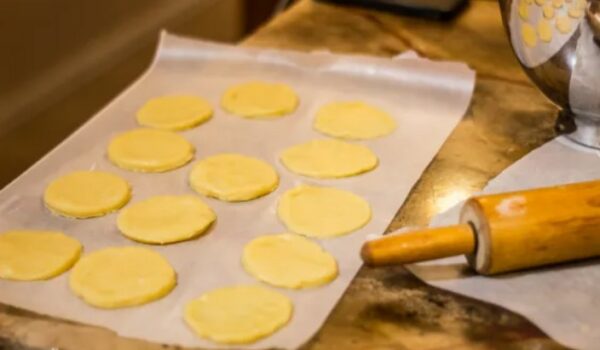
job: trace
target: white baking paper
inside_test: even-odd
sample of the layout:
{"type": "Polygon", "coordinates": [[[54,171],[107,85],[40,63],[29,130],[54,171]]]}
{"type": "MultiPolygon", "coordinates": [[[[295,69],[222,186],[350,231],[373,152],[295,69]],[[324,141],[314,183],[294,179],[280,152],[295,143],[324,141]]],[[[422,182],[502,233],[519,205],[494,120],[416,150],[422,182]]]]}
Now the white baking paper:
{"type": "Polygon", "coordinates": [[[280,186],[275,192],[256,200],[235,204],[204,198],[217,214],[217,222],[208,234],[196,240],[165,246],[150,246],[168,259],[178,273],[178,285],[167,297],[143,306],[116,310],[100,310],[87,305],[68,290],[68,273],[46,282],[18,282],[0,281],[0,301],[37,312],[112,329],[121,335],[162,343],[211,348],[222,347],[197,337],[182,321],[182,311],[186,302],[214,288],[238,284],[259,283],[243,271],[240,261],[243,246],[254,237],[286,231],[276,216],[277,200],[283,192],[302,183],[332,186],[349,190],[367,199],[373,209],[373,218],[366,227],[350,235],[320,242],[338,259],[340,276],[328,286],[297,291],[278,289],[293,300],[295,311],[290,323],[275,334],[246,348],[297,348],[317,331],[360,267],[359,248],[367,234],[383,232],[413,185],[467,109],[474,84],[474,73],[463,64],[438,62],[406,57],[395,60],[355,56],[343,56],[326,53],[311,54],[266,50],[211,44],[164,34],[155,61],[149,71],[61,145],[0,192],[0,231],[18,228],[61,230],[83,242],[86,253],[110,246],[136,245],[118,233],[115,222],[116,214],[94,219],[74,220],[51,215],[42,203],[42,191],[53,178],[77,169],[101,169],[121,175],[133,185],[133,203],[153,195],[192,193],[186,181],[192,164],[164,174],[138,174],[119,169],[106,160],[105,149],[110,139],[118,133],[136,127],[134,116],[139,107],[150,98],[167,94],[196,94],[205,98],[215,107],[215,116],[202,126],[180,133],[196,146],[196,159],[223,152],[236,152],[260,158],[274,165],[281,176],[280,186]],[[316,108],[331,100],[365,100],[391,112],[399,126],[392,135],[364,143],[378,155],[380,163],[377,169],[366,174],[346,179],[318,181],[291,174],[278,162],[278,153],[284,148],[322,136],[312,130],[311,124],[316,108]],[[255,79],[285,83],[293,87],[300,96],[300,106],[293,114],[274,120],[249,120],[227,114],[218,107],[221,94],[229,85],[255,79]]]}
{"type": "MultiPolygon", "coordinates": [[[[487,277],[468,272],[465,257],[453,257],[410,266],[409,269],[420,278],[429,284],[502,306],[524,316],[557,341],[569,347],[577,349],[600,349],[600,259],[594,259],[520,272],[505,274],[494,277],[487,277]]],[[[563,138],[559,138],[532,152],[507,169],[489,183],[482,193],[495,193],[600,179],[600,158],[596,152],[591,152],[563,138]]],[[[439,226],[457,223],[461,204],[434,218],[431,225],[439,226]]]]}

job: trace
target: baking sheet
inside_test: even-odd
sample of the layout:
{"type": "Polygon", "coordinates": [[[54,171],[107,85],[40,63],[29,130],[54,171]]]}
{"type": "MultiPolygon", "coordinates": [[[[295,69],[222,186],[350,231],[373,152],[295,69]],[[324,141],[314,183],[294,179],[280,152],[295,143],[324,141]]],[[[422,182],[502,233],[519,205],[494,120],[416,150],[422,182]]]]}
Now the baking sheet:
{"type": "MultiPolygon", "coordinates": [[[[409,269],[420,278],[430,284],[465,295],[499,305],[525,316],[555,340],[569,347],[577,349],[600,349],[600,259],[592,259],[529,271],[505,274],[495,277],[486,277],[463,272],[467,266],[465,257],[454,257],[410,266],[409,269]]],[[[494,193],[600,179],[600,158],[596,152],[587,152],[563,137],[550,142],[526,156],[507,169],[489,183],[482,193],[494,193]]],[[[434,218],[431,225],[438,226],[457,223],[461,204],[434,218]]]]}
{"type": "Polygon", "coordinates": [[[55,150],[0,192],[0,231],[18,228],[62,230],[82,242],[87,253],[109,246],[137,245],[117,233],[116,214],[94,219],[74,220],[53,216],[43,206],[41,195],[45,186],[55,177],[78,169],[94,169],[110,171],[126,178],[133,185],[133,203],[153,195],[193,193],[186,184],[191,165],[164,174],[138,174],[122,170],[110,164],[105,155],[105,148],[110,139],[118,133],[136,127],[134,113],[149,98],[166,94],[187,93],[203,96],[216,107],[213,119],[197,128],[180,133],[196,146],[196,160],[221,152],[238,152],[263,159],[274,165],[281,176],[280,187],[273,193],[254,201],[232,204],[204,198],[217,214],[217,222],[208,234],[198,239],[173,245],[150,247],[166,256],[178,273],[178,285],[167,297],[143,306],[116,310],[94,309],[69,292],[67,282],[68,274],[43,282],[16,282],[0,281],[0,302],[6,303],[41,313],[109,328],[121,335],[163,343],[211,348],[222,347],[198,338],[187,328],[182,319],[182,308],[187,301],[213,288],[242,283],[259,283],[242,270],[240,259],[243,245],[256,236],[286,231],[276,216],[276,201],[283,192],[302,183],[332,186],[349,190],[367,199],[372,206],[373,218],[363,229],[344,237],[321,241],[322,245],[336,257],[340,270],[339,278],[327,286],[299,291],[279,290],[293,300],[295,311],[290,323],[275,334],[246,348],[296,348],[309,339],[319,328],[361,265],[358,250],[367,233],[383,232],[415,182],[467,109],[474,84],[474,72],[461,63],[437,63],[409,56],[395,60],[355,56],[342,56],[325,53],[311,54],[244,48],[213,44],[163,34],[156,58],[149,71],[55,150]],[[399,127],[392,135],[364,143],[378,155],[380,164],[376,170],[354,178],[318,181],[291,174],[278,162],[278,153],[286,147],[321,136],[311,129],[312,118],[320,104],[337,100],[363,99],[392,113],[399,127]],[[221,93],[230,85],[253,79],[281,82],[291,85],[300,96],[300,106],[294,114],[275,120],[248,120],[227,114],[218,107],[221,93]]]}

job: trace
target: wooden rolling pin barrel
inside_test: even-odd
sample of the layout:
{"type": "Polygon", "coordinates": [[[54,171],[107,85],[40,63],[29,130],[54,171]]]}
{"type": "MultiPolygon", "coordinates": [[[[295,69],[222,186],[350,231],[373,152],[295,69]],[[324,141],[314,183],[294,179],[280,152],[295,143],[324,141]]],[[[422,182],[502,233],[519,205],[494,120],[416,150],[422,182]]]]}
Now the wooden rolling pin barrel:
{"type": "Polygon", "coordinates": [[[586,258],[600,256],[600,181],[589,182],[500,194],[479,196],[471,198],[464,204],[460,217],[460,224],[453,226],[420,230],[396,235],[390,235],[366,242],[362,248],[361,255],[367,265],[375,266],[397,264],[405,264],[465,254],[471,267],[481,274],[489,275],[586,258]]]}

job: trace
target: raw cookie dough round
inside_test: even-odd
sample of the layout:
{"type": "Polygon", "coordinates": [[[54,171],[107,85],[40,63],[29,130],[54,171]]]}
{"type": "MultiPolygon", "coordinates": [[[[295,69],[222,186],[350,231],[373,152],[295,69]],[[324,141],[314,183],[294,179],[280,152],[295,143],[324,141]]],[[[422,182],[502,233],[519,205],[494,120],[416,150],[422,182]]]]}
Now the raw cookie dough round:
{"type": "Polygon", "coordinates": [[[275,291],[260,286],[248,285],[241,285],[212,290],[187,303],[184,313],[184,319],[194,332],[200,336],[219,343],[232,344],[245,344],[254,342],[273,333],[288,323],[292,315],[293,309],[292,303],[288,297],[275,291]]]}
{"type": "Polygon", "coordinates": [[[249,200],[254,199],[272,192],[277,186],[279,182],[279,178],[272,166],[262,160],[238,154],[218,154],[201,160],[195,164],[190,174],[189,182],[192,188],[199,193],[204,195],[231,202],[249,200]]]}
{"type": "Polygon", "coordinates": [[[540,39],[544,42],[550,42],[552,39],[552,26],[550,22],[544,19],[540,19],[538,23],[538,34],[540,39]]]}
{"type": "Polygon", "coordinates": [[[298,104],[298,98],[295,92],[289,86],[282,84],[254,81],[236,85],[229,88],[224,95],[221,102],[223,108],[230,113],[249,118],[259,118],[278,117],[293,112],[296,108],[298,104]]]}
{"type": "Polygon", "coordinates": [[[371,217],[371,210],[369,204],[362,198],[350,192],[334,188],[302,185],[285,192],[278,203],[278,215],[290,231],[308,236],[325,238],[343,235],[359,229],[368,223],[371,217]]]}
{"type": "Polygon", "coordinates": [[[99,171],[76,171],[58,178],[51,182],[44,192],[44,201],[47,207],[52,211],[62,216],[78,218],[85,218],[101,216],[120,208],[129,201],[131,194],[131,190],[129,184],[123,179],[113,174],[99,171]]]}
{"type": "Polygon", "coordinates": [[[143,128],[125,132],[115,137],[110,143],[108,149],[108,155],[110,160],[116,165],[124,169],[142,172],[162,172],[174,169],[182,166],[192,159],[195,151],[193,145],[183,137],[173,132],[161,130],[147,129],[143,128]]]}
{"type": "Polygon", "coordinates": [[[522,38],[525,44],[530,47],[535,47],[537,44],[537,34],[535,28],[531,25],[527,23],[523,23],[521,29],[522,38]]]}
{"type": "Polygon", "coordinates": [[[521,0],[521,1],[519,4],[518,11],[520,16],[522,20],[526,20],[525,21],[529,19],[529,4],[525,1],[521,0]]]}
{"type": "Polygon", "coordinates": [[[555,18],[554,17],[555,11],[554,7],[550,4],[546,4],[543,8],[543,14],[544,18],[551,19],[555,18]]]}
{"type": "Polygon", "coordinates": [[[132,204],[121,211],[117,221],[118,227],[122,234],[129,238],[143,243],[164,244],[187,240],[203,234],[216,218],[213,210],[200,199],[191,195],[166,195],[151,197],[145,200],[132,204]]]}
{"type": "Polygon", "coordinates": [[[386,135],[392,133],[397,125],[394,118],[384,111],[376,107],[360,101],[347,101],[345,102],[334,102],[323,106],[317,112],[314,124],[314,128],[319,131],[330,136],[351,139],[370,139],[386,135]]]}
{"type": "Polygon", "coordinates": [[[78,260],[83,246],[77,240],[67,236],[61,232],[49,231],[21,230],[14,230],[0,234],[0,278],[4,279],[26,281],[50,279],[66,271],[78,260]]]}
{"type": "Polygon", "coordinates": [[[308,239],[298,235],[289,233],[263,236],[257,238],[248,243],[244,248],[242,262],[246,271],[259,280],[278,287],[291,288],[297,289],[318,286],[328,283],[337,277],[338,273],[337,264],[334,257],[317,244],[308,239]]]}
{"type": "Polygon", "coordinates": [[[176,274],[169,262],[158,253],[146,248],[133,246],[106,248],[83,256],[73,268],[70,277],[69,284],[72,291],[90,305],[102,308],[117,308],[144,304],[162,297],[169,293],[174,287],[176,283],[176,274]]]}
{"type": "Polygon", "coordinates": [[[288,148],[281,153],[280,158],[283,164],[290,170],[298,174],[316,178],[335,178],[346,177],[360,174],[374,169],[378,165],[378,160],[376,156],[370,149],[365,146],[332,139],[322,139],[320,140],[314,140],[288,148]]]}
{"type": "Polygon", "coordinates": [[[188,129],[198,125],[210,119],[213,113],[212,109],[209,103],[203,99],[195,96],[177,95],[179,96],[167,96],[155,98],[148,101],[137,113],[136,118],[139,124],[144,126],[175,131],[180,130],[188,129]]]}
{"type": "Polygon", "coordinates": [[[568,11],[568,15],[573,18],[576,19],[580,18],[583,16],[584,10],[580,8],[579,8],[577,4],[573,4],[569,7],[568,11]]]}
{"type": "Polygon", "coordinates": [[[571,21],[569,17],[565,15],[561,15],[563,16],[558,16],[556,19],[555,25],[557,29],[558,29],[560,33],[567,34],[571,31],[571,21]]]}

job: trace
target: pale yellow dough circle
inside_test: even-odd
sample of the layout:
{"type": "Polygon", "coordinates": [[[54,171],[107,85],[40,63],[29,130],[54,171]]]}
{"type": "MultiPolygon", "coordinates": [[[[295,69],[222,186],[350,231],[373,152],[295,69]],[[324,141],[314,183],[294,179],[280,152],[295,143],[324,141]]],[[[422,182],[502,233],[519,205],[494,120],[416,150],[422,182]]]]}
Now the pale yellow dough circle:
{"type": "Polygon", "coordinates": [[[200,199],[191,195],[183,195],[177,196],[166,195],[151,197],[127,207],[120,212],[117,222],[119,229],[124,236],[139,242],[155,244],[166,244],[190,239],[203,234],[214,221],[216,216],[212,209],[200,199]]]}
{"type": "Polygon", "coordinates": [[[261,236],[248,243],[244,248],[242,262],[246,271],[259,280],[278,287],[297,289],[318,286],[328,283],[337,277],[338,273],[337,264],[334,257],[317,244],[299,235],[288,233],[275,235],[261,236]]]}
{"type": "Polygon", "coordinates": [[[73,268],[70,274],[69,284],[72,291],[90,305],[102,308],[117,308],[144,304],[167,295],[176,285],[176,276],[175,272],[167,260],[158,253],[146,248],[133,246],[105,248],[83,256],[73,268]]]}
{"type": "Polygon", "coordinates": [[[529,19],[529,5],[527,2],[523,1],[522,0],[519,4],[518,11],[520,16],[522,20],[526,20],[525,21],[529,19]]]}
{"type": "Polygon", "coordinates": [[[344,235],[361,228],[369,222],[371,217],[371,210],[369,204],[362,198],[350,192],[334,188],[310,186],[303,185],[292,189],[284,193],[278,204],[278,215],[288,229],[293,232],[312,237],[319,237],[324,238],[344,235]]]}
{"type": "Polygon", "coordinates": [[[51,182],[44,192],[44,201],[47,207],[52,211],[62,216],[78,218],[85,218],[101,216],[120,208],[129,201],[131,194],[130,185],[123,179],[116,175],[110,173],[98,171],[76,171],[58,178],[51,182]]]}
{"type": "Polygon", "coordinates": [[[535,47],[537,44],[537,34],[535,28],[531,25],[527,23],[523,23],[521,29],[522,38],[525,44],[529,47],[535,47]]]}
{"type": "Polygon", "coordinates": [[[365,146],[332,139],[322,139],[320,140],[313,140],[305,143],[290,147],[283,151],[280,156],[281,162],[291,171],[298,174],[316,178],[338,178],[356,175],[372,170],[377,166],[378,162],[377,156],[367,147],[365,146]]]}
{"type": "Polygon", "coordinates": [[[314,128],[320,132],[335,137],[350,139],[372,139],[392,133],[396,127],[396,123],[393,117],[379,108],[360,101],[348,101],[344,102],[334,102],[323,106],[317,111],[314,123],[314,128]]]}
{"type": "Polygon", "coordinates": [[[540,40],[544,42],[550,42],[552,38],[552,26],[550,22],[544,19],[540,19],[538,23],[538,32],[540,40]]]}
{"type": "Polygon", "coordinates": [[[52,278],[68,270],[78,259],[82,250],[82,245],[75,239],[67,236],[61,232],[51,231],[19,230],[14,230],[0,234],[0,278],[4,279],[25,281],[42,280],[52,278]]]}
{"type": "Polygon", "coordinates": [[[555,25],[557,29],[558,29],[560,33],[566,34],[570,32],[572,27],[571,26],[571,20],[568,16],[564,15],[562,16],[558,16],[556,19],[555,25]]]}
{"type": "Polygon", "coordinates": [[[575,19],[580,18],[582,17],[584,13],[584,9],[579,8],[577,4],[573,4],[569,7],[568,11],[568,15],[573,18],[575,19]]]}
{"type": "Polygon", "coordinates": [[[543,16],[548,19],[553,19],[554,17],[555,11],[554,7],[550,4],[546,4],[543,8],[543,16]]]}
{"type": "Polygon", "coordinates": [[[142,128],[125,132],[115,137],[110,143],[108,149],[108,154],[109,158],[115,165],[128,170],[143,172],[162,172],[174,169],[182,166],[189,162],[193,157],[195,151],[193,145],[183,137],[173,132],[168,131],[142,128]]]}
{"type": "Polygon", "coordinates": [[[229,112],[236,115],[249,118],[269,118],[282,116],[290,113],[294,111],[298,104],[298,97],[291,87],[284,84],[272,83],[256,81],[243,83],[230,87],[225,93],[222,98],[221,104],[224,109],[229,112]]]}
{"type": "Polygon", "coordinates": [[[209,103],[203,99],[195,96],[177,95],[179,96],[167,96],[155,98],[148,101],[137,113],[136,117],[139,124],[144,126],[175,131],[188,129],[198,125],[206,121],[211,118],[213,111],[209,103]]]}
{"type": "Polygon", "coordinates": [[[212,290],[187,303],[184,313],[184,319],[193,331],[201,337],[206,338],[218,343],[231,344],[245,344],[254,342],[273,333],[288,323],[292,315],[293,305],[290,299],[283,294],[260,286],[248,285],[240,285],[212,290]]]}
{"type": "Polygon", "coordinates": [[[238,154],[218,154],[199,161],[195,164],[190,174],[189,182],[192,188],[199,193],[204,195],[231,202],[249,200],[254,199],[272,192],[277,186],[279,182],[279,178],[272,166],[262,160],[238,154]]]}

